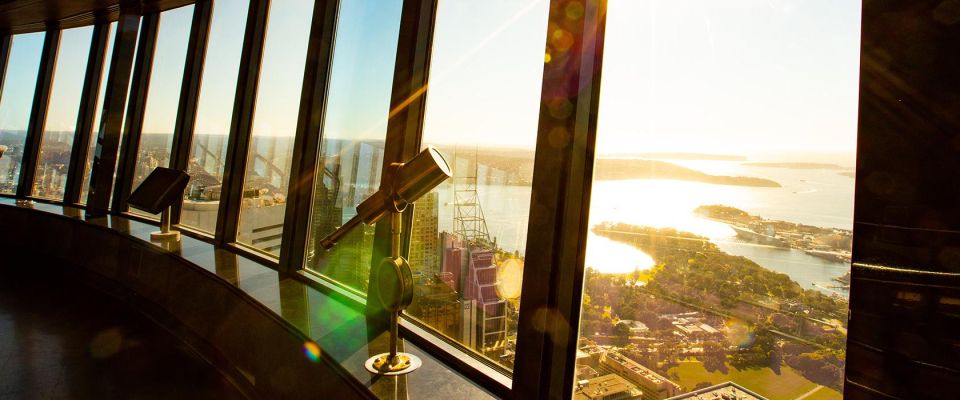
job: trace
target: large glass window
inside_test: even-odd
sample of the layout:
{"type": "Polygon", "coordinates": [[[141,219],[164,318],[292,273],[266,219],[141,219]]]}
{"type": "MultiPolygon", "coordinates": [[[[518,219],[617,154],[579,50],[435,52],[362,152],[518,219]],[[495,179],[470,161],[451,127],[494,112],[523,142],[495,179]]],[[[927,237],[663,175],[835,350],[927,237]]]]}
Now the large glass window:
{"type": "Polygon", "coordinates": [[[294,139],[296,128],[313,4],[313,0],[277,0],[270,3],[269,18],[264,47],[254,119],[245,175],[238,233],[239,242],[273,255],[279,255],[294,139]]]}
{"type": "MultiPolygon", "coordinates": [[[[160,13],[157,38],[144,112],[144,116],[134,173],[132,187],[134,190],[156,167],[169,167],[174,129],[177,115],[194,5],[189,5],[160,13]]],[[[143,212],[131,208],[131,212],[139,213],[143,212]]]]}
{"type": "Polygon", "coordinates": [[[39,66],[45,34],[41,32],[13,36],[0,99],[0,193],[11,194],[16,193],[24,147],[39,70],[39,66]]]}
{"type": "Polygon", "coordinates": [[[663,398],[718,384],[727,393],[738,385],[771,399],[842,398],[852,229],[859,59],[859,1],[773,2],[703,0],[690,2],[611,0],[608,6],[594,178],[580,334],[575,392],[579,396],[612,382],[643,392],[644,398],[663,398]]]}
{"type": "Polygon", "coordinates": [[[446,158],[455,176],[415,203],[409,258],[415,281],[415,295],[409,314],[507,368],[512,368],[515,345],[524,255],[526,245],[534,154],[537,132],[548,15],[548,1],[507,1],[479,2],[460,0],[443,0],[439,2],[432,54],[423,143],[437,147],[446,158]]]}
{"type": "Polygon", "coordinates": [[[328,95],[311,220],[311,231],[307,254],[307,267],[363,292],[366,290],[372,253],[373,227],[364,226],[352,232],[328,252],[318,246],[319,240],[356,215],[356,205],[379,188],[395,61],[402,1],[391,0],[381,2],[359,1],[343,2],[340,7],[328,95]]]}
{"type": "Polygon", "coordinates": [[[64,30],[60,34],[60,40],[44,129],[41,140],[36,175],[33,183],[32,196],[58,200],[63,198],[72,149],[93,30],[92,26],[64,30]]]}
{"type": "Polygon", "coordinates": [[[244,37],[248,3],[244,2],[229,3],[213,3],[212,17],[195,124],[193,134],[191,155],[187,169],[191,177],[190,183],[185,191],[180,223],[209,233],[215,230],[230,127],[243,41],[237,39],[244,37]]]}
{"type": "Polygon", "coordinates": [[[104,60],[96,106],[94,110],[94,119],[91,131],[91,136],[84,166],[84,175],[81,190],[80,203],[85,205],[89,189],[89,185],[95,153],[97,141],[101,126],[102,109],[105,97],[113,51],[114,35],[116,31],[117,22],[113,22],[108,26],[106,50],[105,49],[104,60]]]}

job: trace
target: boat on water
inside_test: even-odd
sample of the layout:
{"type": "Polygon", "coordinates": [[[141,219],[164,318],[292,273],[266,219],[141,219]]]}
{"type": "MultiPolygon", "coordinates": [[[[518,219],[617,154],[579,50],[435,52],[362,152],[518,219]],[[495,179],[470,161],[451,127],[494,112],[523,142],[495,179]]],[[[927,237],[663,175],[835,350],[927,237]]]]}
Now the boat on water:
{"type": "Polygon", "coordinates": [[[756,232],[746,227],[730,224],[729,225],[736,233],[738,237],[756,243],[778,247],[785,248],[790,248],[789,243],[778,237],[756,232]]]}
{"type": "Polygon", "coordinates": [[[828,251],[822,250],[804,249],[804,252],[809,255],[833,261],[844,263],[849,263],[851,260],[851,253],[847,252],[839,251],[828,251]]]}

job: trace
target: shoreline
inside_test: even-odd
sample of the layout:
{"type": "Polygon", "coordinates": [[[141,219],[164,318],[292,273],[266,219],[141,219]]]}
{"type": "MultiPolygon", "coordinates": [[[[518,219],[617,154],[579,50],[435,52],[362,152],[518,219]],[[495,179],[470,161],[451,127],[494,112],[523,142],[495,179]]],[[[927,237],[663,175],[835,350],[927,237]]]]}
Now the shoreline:
{"type": "MultiPolygon", "coordinates": [[[[756,243],[751,241],[744,240],[736,235],[732,235],[726,240],[717,240],[721,238],[707,237],[707,241],[729,255],[744,257],[755,263],[767,271],[785,274],[793,281],[799,284],[806,289],[815,290],[825,295],[838,297],[846,301],[849,297],[849,289],[831,286],[843,283],[836,280],[849,273],[849,265],[832,259],[812,256],[800,249],[756,243]],[[791,262],[788,258],[777,256],[771,253],[768,257],[759,257],[753,252],[737,251],[739,248],[764,249],[760,251],[779,252],[791,252],[790,257],[796,257],[801,254],[819,260],[820,262],[832,264],[836,267],[844,266],[845,271],[833,273],[820,279],[810,281],[805,283],[800,283],[807,280],[797,276],[796,272],[804,272],[800,270],[791,268],[777,268],[769,266],[770,259],[781,259],[787,263],[791,262]]],[[[601,267],[586,265],[586,267],[604,275],[627,275],[644,274],[654,269],[656,265],[640,268],[635,268],[629,271],[606,271],[601,267]]],[[[618,242],[602,235],[598,236],[635,250],[652,259],[652,256],[643,250],[622,242],[618,242]]],[[[591,231],[601,225],[597,224],[591,227],[591,231]]],[[[697,216],[706,220],[714,220],[703,216],[697,216]]]]}

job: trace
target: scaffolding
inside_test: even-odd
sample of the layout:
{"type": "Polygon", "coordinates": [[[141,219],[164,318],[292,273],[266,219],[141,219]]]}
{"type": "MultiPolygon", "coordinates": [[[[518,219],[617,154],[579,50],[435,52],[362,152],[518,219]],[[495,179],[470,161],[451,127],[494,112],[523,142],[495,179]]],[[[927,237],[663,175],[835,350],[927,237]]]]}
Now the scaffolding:
{"type": "Polygon", "coordinates": [[[466,168],[461,168],[461,161],[455,149],[454,156],[453,186],[454,198],[454,232],[460,241],[468,245],[488,246],[491,242],[490,237],[481,205],[480,204],[477,185],[479,164],[478,159],[478,151],[475,147],[473,160],[466,159],[466,168]]]}
{"type": "Polygon", "coordinates": [[[505,348],[506,328],[506,302],[498,296],[496,289],[497,283],[496,247],[491,239],[480,202],[478,188],[478,176],[479,168],[478,151],[475,147],[472,160],[459,158],[455,150],[454,155],[454,172],[453,181],[454,203],[454,234],[463,246],[469,251],[468,264],[469,271],[464,294],[464,337],[466,342],[482,353],[494,359],[500,356],[505,348]]]}

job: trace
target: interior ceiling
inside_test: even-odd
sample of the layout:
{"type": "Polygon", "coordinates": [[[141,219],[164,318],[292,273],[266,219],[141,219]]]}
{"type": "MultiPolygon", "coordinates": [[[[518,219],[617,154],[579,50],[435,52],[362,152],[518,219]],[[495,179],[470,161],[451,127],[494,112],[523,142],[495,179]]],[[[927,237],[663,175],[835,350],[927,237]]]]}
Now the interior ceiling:
{"type": "Polygon", "coordinates": [[[144,10],[146,12],[173,8],[195,2],[191,0],[50,0],[0,0],[0,33],[21,33],[43,31],[49,27],[56,28],[68,28],[87,25],[108,20],[116,20],[119,12],[120,2],[125,7],[144,10]]]}

